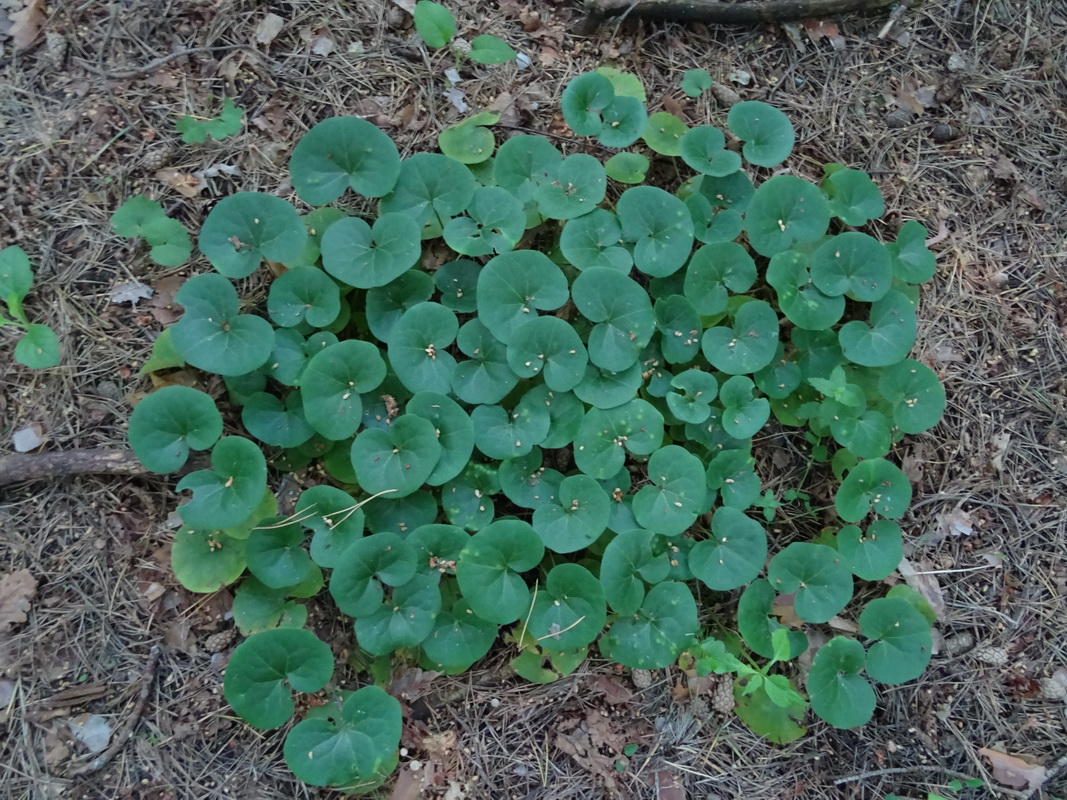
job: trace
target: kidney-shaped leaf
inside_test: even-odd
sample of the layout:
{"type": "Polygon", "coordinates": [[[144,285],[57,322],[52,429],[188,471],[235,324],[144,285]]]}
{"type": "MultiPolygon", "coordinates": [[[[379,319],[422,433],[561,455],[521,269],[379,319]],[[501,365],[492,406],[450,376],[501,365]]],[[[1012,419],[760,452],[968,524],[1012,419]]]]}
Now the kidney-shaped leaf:
{"type": "Polygon", "coordinates": [[[777,166],[789,156],[795,142],[795,133],[787,116],[779,110],[765,103],[758,101],[743,101],[732,106],[728,114],[727,123],[732,132],[744,142],[743,154],[750,163],[765,167],[777,166]]]}
{"type": "Polygon", "coordinates": [[[346,284],[363,289],[386,285],[404,273],[418,261],[421,255],[420,229],[417,221],[404,213],[384,213],[375,221],[373,228],[361,219],[354,217],[347,217],[334,223],[323,236],[321,247],[323,267],[327,272],[346,284]]]}
{"type": "Polygon", "coordinates": [[[813,283],[822,292],[831,296],[845,294],[865,302],[873,302],[882,298],[889,292],[892,284],[892,269],[889,255],[884,246],[872,237],[862,233],[849,231],[830,238],[816,249],[812,256],[810,269],[813,283]]]}
{"type": "Polygon", "coordinates": [[[893,365],[882,371],[878,389],[880,396],[892,405],[893,424],[905,433],[914,434],[930,429],[940,421],[946,405],[945,391],[933,370],[918,361],[909,359],[893,365]]]}
{"type": "Polygon", "coordinates": [[[308,363],[300,377],[305,417],[313,429],[327,439],[338,441],[351,437],[359,429],[363,409],[360,395],[376,389],[386,377],[386,366],[378,348],[368,342],[356,340],[348,340],[329,346],[315,354],[308,363]]]}
{"type": "Polygon", "coordinates": [[[266,461],[261,448],[251,441],[241,437],[224,437],[212,448],[211,469],[199,470],[185,476],[177,485],[177,491],[192,490],[194,496],[190,502],[180,507],[179,513],[185,523],[195,528],[223,528],[238,525],[247,520],[262,500],[267,478],[266,461]]]}
{"type": "Polygon", "coordinates": [[[848,474],[835,495],[835,507],[841,518],[847,522],[859,522],[872,510],[879,515],[892,518],[900,518],[910,505],[912,497],[912,487],[906,475],[892,463],[881,457],[860,462],[848,474]]]}
{"type": "Polygon", "coordinates": [[[269,517],[262,520],[246,541],[245,550],[249,571],[266,586],[276,590],[300,584],[318,570],[303,547],[304,533],[298,523],[286,523],[286,517],[269,517]]]}
{"type": "Polygon", "coordinates": [[[324,205],[337,199],[350,187],[358,193],[368,197],[380,197],[388,193],[396,183],[400,170],[400,157],[395,145],[390,137],[370,122],[356,117],[337,117],[321,121],[308,131],[294,148],[290,162],[290,171],[293,185],[301,198],[310,205],[324,205]]]}
{"type": "Polygon", "coordinates": [[[707,329],[704,333],[701,344],[704,355],[713,366],[730,375],[742,375],[755,372],[770,364],[777,351],[779,339],[779,317],[769,304],[758,300],[743,304],[735,314],[732,327],[719,326],[707,329]]]}
{"type": "Polygon", "coordinates": [[[474,257],[506,252],[513,249],[525,231],[526,215],[522,204],[509,191],[496,187],[481,187],[476,190],[466,210],[467,216],[456,217],[447,222],[443,231],[445,242],[454,251],[462,255],[474,257]]]}
{"type": "Polygon", "coordinates": [[[724,506],[716,510],[712,518],[711,535],[707,539],[697,542],[689,553],[688,562],[690,570],[711,589],[723,591],[743,586],[755,578],[762,569],[767,555],[767,536],[762,526],[737,508],[724,506]]]}
{"type": "Polygon", "coordinates": [[[417,153],[405,159],[401,165],[398,179],[392,191],[380,200],[380,213],[402,213],[415,221],[424,239],[439,237],[449,219],[463,212],[471,201],[476,187],[476,183],[469,169],[455,160],[441,154],[431,153],[417,153]]]}
{"type": "Polygon", "coordinates": [[[361,487],[371,494],[389,491],[397,498],[412,494],[429,478],[442,454],[442,448],[432,422],[406,413],[395,418],[388,429],[365,429],[353,441],[351,452],[352,463],[361,487]]]}
{"type": "Polygon", "coordinates": [[[867,673],[873,679],[885,684],[899,684],[912,680],[922,674],[929,663],[932,652],[931,624],[907,601],[895,598],[880,598],[868,603],[858,620],[860,632],[875,643],[870,645],[867,658],[867,673]]]}
{"type": "Polygon", "coordinates": [[[689,256],[693,241],[693,220],[688,208],[681,200],[659,188],[648,186],[636,186],[626,190],[619,199],[616,208],[624,240],[634,243],[634,263],[640,271],[653,277],[664,277],[672,274],[684,265],[689,256]]]}
{"type": "Polygon", "coordinates": [[[569,221],[564,227],[560,239],[560,248],[563,254],[572,265],[581,270],[592,267],[606,267],[628,274],[633,263],[631,252],[620,245],[622,234],[618,219],[612,212],[602,209],[595,209],[590,213],[569,221]]]}
{"type": "Polygon", "coordinates": [[[308,239],[307,230],[293,206],[281,198],[256,192],[240,192],[224,198],[214,206],[203,223],[199,240],[199,248],[218,271],[229,278],[238,279],[252,274],[264,257],[279,262],[287,262],[299,257],[308,239]]]}
{"type": "Polygon", "coordinates": [[[441,607],[441,594],[438,586],[439,580],[437,575],[416,574],[411,580],[396,588],[385,602],[372,612],[361,615],[355,621],[355,635],[362,648],[373,655],[384,656],[398,649],[417,647],[433,630],[436,617],[441,607]]]}
{"type": "Polygon", "coordinates": [[[611,499],[597,481],[586,475],[578,474],[564,478],[560,484],[556,500],[539,506],[534,512],[532,522],[534,529],[549,550],[559,553],[571,553],[587,547],[597,540],[605,531],[610,514],[611,499]]]}
{"type": "Polygon", "coordinates": [[[507,360],[512,369],[519,378],[532,378],[541,373],[548,387],[556,391],[565,392],[574,388],[584,377],[588,358],[585,347],[576,331],[568,322],[554,316],[540,316],[531,320],[516,331],[507,347],[507,360]]]}
{"type": "Polygon", "coordinates": [[[602,654],[613,661],[633,669],[658,669],[672,664],[681,652],[694,641],[698,627],[696,603],[690,590],[685,584],[674,581],[664,581],[653,586],[648,592],[640,608],[634,614],[619,618],[601,639],[599,644],[602,654]]]}
{"type": "Polygon", "coordinates": [[[543,586],[537,593],[527,625],[527,632],[543,649],[551,651],[566,651],[585,646],[596,638],[603,628],[606,618],[604,591],[599,581],[585,568],[576,564],[564,563],[551,568],[543,586]]]}
{"type": "Polygon", "coordinates": [[[458,332],[458,322],[454,313],[440,304],[425,301],[408,309],[393,328],[388,349],[389,360],[399,379],[410,392],[429,391],[448,394],[452,381],[452,375],[456,363],[454,357],[446,350],[455,339],[458,332]]]}
{"type": "Polygon", "coordinates": [[[595,366],[614,372],[620,372],[633,365],[655,332],[656,320],[647,291],[627,276],[615,270],[604,267],[592,267],[583,271],[572,284],[572,296],[574,303],[587,320],[596,323],[588,337],[589,359],[595,366]]]}
{"type": "Polygon", "coordinates": [[[515,621],[527,613],[530,607],[530,592],[521,574],[536,567],[544,557],[544,544],[530,525],[519,520],[506,519],[493,522],[475,534],[462,552],[456,567],[456,574],[460,588],[476,615],[495,624],[506,624],[515,621]]]}
{"type": "Polygon", "coordinates": [[[872,581],[881,580],[889,576],[904,557],[901,528],[896,522],[889,520],[878,520],[870,524],[865,533],[855,525],[844,526],[837,535],[837,549],[847,567],[859,578],[872,581]]]}
{"type": "Polygon", "coordinates": [[[896,277],[909,283],[922,283],[933,277],[936,269],[936,257],[926,246],[927,231],[921,223],[913,220],[905,223],[900,229],[896,242],[886,245],[892,259],[893,272],[896,277]]]}
{"type": "Polygon", "coordinates": [[[561,110],[567,124],[576,135],[583,136],[596,136],[600,134],[604,124],[601,114],[615,99],[615,91],[610,80],[601,74],[593,72],[580,75],[569,82],[565,88],[561,100],[561,110]]]}
{"type": "Polygon", "coordinates": [[[353,541],[339,556],[329,583],[329,591],[341,611],[353,617],[374,613],[382,603],[383,595],[382,585],[402,586],[412,579],[417,572],[416,553],[413,547],[393,532],[381,532],[353,541]]]}
{"type": "Polygon", "coordinates": [[[410,399],[404,412],[425,419],[433,424],[442,449],[440,458],[426,481],[430,485],[439,486],[457,477],[467,465],[474,447],[474,427],[470,417],[456,402],[446,395],[432,392],[419,392],[410,399]]]}
{"type": "Polygon", "coordinates": [[[639,455],[650,455],[659,448],[663,438],[663,416],[657,409],[645,400],[634,399],[608,410],[593,408],[586,414],[575,438],[574,458],[578,468],[587,475],[598,480],[606,480],[614,476],[624,465],[626,451],[639,455]]]}
{"type": "Polygon", "coordinates": [[[705,468],[698,457],[676,445],[669,445],[654,452],[646,465],[650,485],[642,486],[633,499],[633,514],[642,527],[655,533],[671,536],[681,534],[694,523],[703,506],[706,496],[705,468]]]}
{"type": "Polygon", "coordinates": [[[863,725],[871,719],[876,703],[874,691],[868,682],[860,674],[866,664],[866,655],[862,645],[854,639],[836,636],[819,649],[815,654],[807,682],[807,686],[813,712],[837,728],[847,729],[863,725]]]}
{"type": "Polygon", "coordinates": [[[433,667],[448,674],[456,674],[464,671],[488,653],[496,639],[498,631],[497,625],[474,614],[466,600],[459,600],[451,611],[445,611],[438,614],[433,631],[421,644],[423,654],[433,667]]]}
{"type": "Polygon", "coordinates": [[[634,529],[620,533],[608,543],[601,560],[600,577],[608,603],[618,615],[628,615],[637,612],[644,600],[646,592],[646,584],[653,585],[667,578],[671,566],[667,551],[656,553],[653,549],[654,534],[649,531],[634,529]]]}
{"type": "Polygon", "coordinates": [[[247,639],[236,648],[227,665],[224,680],[224,696],[239,716],[254,727],[266,730],[283,725],[293,714],[294,706],[289,687],[296,691],[310,693],[322,689],[332,676],[334,659],[330,647],[309,631],[301,629],[281,628],[260,632],[247,639]]]}
{"type": "Polygon", "coordinates": [[[277,326],[293,327],[304,321],[313,326],[320,328],[328,326],[335,320],[340,312],[340,292],[334,281],[319,268],[311,266],[298,266],[288,270],[272,282],[268,297],[268,312],[277,326]]]}
{"type": "Polygon", "coordinates": [[[907,355],[915,341],[917,326],[915,307],[910,298],[898,291],[891,291],[882,298],[872,304],[868,322],[857,320],[846,323],[839,331],[839,341],[844,355],[854,363],[870,367],[883,367],[902,361],[907,355]]]}
{"type": "Polygon", "coordinates": [[[520,250],[499,255],[488,262],[479,275],[477,290],[479,319],[498,340],[507,344],[516,329],[536,315],[537,310],[555,310],[564,304],[568,297],[567,281],[561,269],[540,251],[520,250]]]}
{"type": "Polygon", "coordinates": [[[203,450],[210,448],[222,434],[222,419],[211,397],[200,391],[184,386],[167,386],[145,397],[134,409],[129,422],[129,441],[138,458],[145,467],[156,473],[173,472],[186,463],[190,449],[203,450]]]}
{"type": "Polygon", "coordinates": [[[735,152],[725,149],[725,135],[718,129],[711,126],[699,126],[689,130],[683,137],[680,143],[681,158],[692,168],[702,174],[723,177],[739,170],[741,166],[741,157],[735,152]]]}
{"type": "Polygon", "coordinates": [[[519,379],[508,363],[506,346],[498,340],[478,318],[468,320],[460,329],[457,338],[458,348],[470,358],[456,363],[452,371],[452,391],[461,401],[471,404],[497,404],[515,387],[519,379]]]}
{"type": "Polygon", "coordinates": [[[817,241],[826,233],[830,218],[829,204],[818,188],[803,179],[789,175],[778,175],[764,182],[754,194],[748,207],[745,226],[749,241],[757,252],[768,257],[789,249],[796,243],[809,243],[817,241]]]}
{"type": "Polygon", "coordinates": [[[860,226],[873,219],[880,219],[885,212],[884,200],[878,187],[865,172],[859,170],[839,168],[829,173],[822,183],[822,188],[829,200],[832,214],[840,219],[847,225],[860,226]]]}
{"type": "Polygon", "coordinates": [[[535,193],[538,210],[542,216],[551,219],[573,219],[593,211],[604,198],[607,183],[605,171],[599,160],[590,155],[579,153],[569,156],[552,166],[547,180],[539,185],[535,193]]]}
{"type": "Polygon", "coordinates": [[[777,591],[783,594],[796,593],[794,605],[797,616],[809,622],[825,623],[843,609],[852,597],[853,585],[851,572],[842,562],[837,552],[828,546],[795,541],[772,558],[768,567],[768,579],[777,591]]]}

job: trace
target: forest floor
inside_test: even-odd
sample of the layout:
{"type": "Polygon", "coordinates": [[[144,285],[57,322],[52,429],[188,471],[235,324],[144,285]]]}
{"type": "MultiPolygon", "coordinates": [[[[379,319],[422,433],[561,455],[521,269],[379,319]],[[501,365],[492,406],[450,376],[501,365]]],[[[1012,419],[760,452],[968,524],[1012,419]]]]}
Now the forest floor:
{"type": "MultiPolygon", "coordinates": [[[[510,675],[503,646],[473,672],[453,679],[400,672],[392,684],[410,709],[400,781],[385,796],[460,798],[862,798],[947,796],[1065,797],[1066,704],[1039,696],[1039,679],[1067,673],[1067,5],[1063,0],[927,0],[887,30],[885,15],[739,29],[609,20],[588,38],[576,35],[582,14],[573,0],[453,0],[462,32],[499,34],[529,58],[530,64],[467,68],[453,100],[501,113],[501,127],[560,135],[559,92],[570,76],[606,63],[640,76],[651,107],[721,126],[726,109],[710,95],[692,101],[679,90],[683,70],[701,67],[742,99],[764,99],[786,112],[799,130],[793,168],[813,174],[827,161],[869,171],[885,194],[889,229],[914,218],[928,227],[940,267],[923,294],[916,356],[937,371],[950,399],[943,423],[895,451],[916,486],[915,507],[904,520],[915,583],[939,605],[941,651],[921,680],[881,689],[875,721],[851,732],[813,723],[807,736],[785,748],[768,745],[733,717],[718,716],[676,669],[656,671],[649,684],[593,658],[571,677],[541,687],[510,675]],[[981,748],[1019,756],[1016,784],[981,748]],[[983,787],[953,793],[948,781],[961,776],[983,780],[983,787]],[[640,746],[625,765],[616,759],[627,743],[640,746]]],[[[404,152],[434,149],[439,130],[464,116],[445,94],[449,56],[419,47],[402,0],[87,0],[0,0],[0,245],[21,244],[38,269],[27,312],[59,331],[62,366],[34,373],[13,363],[11,338],[0,332],[0,453],[11,451],[14,432],[32,429],[46,451],[123,447],[130,406],[152,386],[137,374],[161,328],[174,321],[173,293],[188,271],[161,269],[110,230],[109,215],[124,199],[144,191],[195,230],[215,199],[240,189],[291,195],[285,168],[293,143],[316,121],[340,113],[362,115],[390,132],[404,152]],[[247,112],[243,131],[218,143],[182,144],[174,130],[177,115],[212,113],[225,96],[247,112]],[[268,12],[283,22],[276,32],[263,25],[268,12]]],[[[221,673],[235,639],[228,592],[197,597],[179,587],[168,565],[175,495],[169,481],[148,476],[59,477],[0,487],[0,578],[27,570],[33,581],[3,584],[29,608],[0,627],[0,800],[70,798],[302,798],[328,795],[295,783],[280,757],[281,734],[258,734],[236,719],[221,697],[221,673]],[[71,778],[108,740],[120,747],[103,771],[71,778]],[[141,686],[154,675],[142,715],[125,731],[141,686]],[[160,661],[147,673],[152,645],[162,646],[160,661]]]]}

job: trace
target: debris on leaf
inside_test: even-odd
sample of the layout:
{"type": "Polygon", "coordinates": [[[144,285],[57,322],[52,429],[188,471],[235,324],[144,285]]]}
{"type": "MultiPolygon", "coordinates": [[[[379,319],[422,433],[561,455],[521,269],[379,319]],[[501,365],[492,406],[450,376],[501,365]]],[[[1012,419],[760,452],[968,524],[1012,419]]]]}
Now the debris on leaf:
{"type": "Polygon", "coordinates": [[[0,635],[8,634],[13,626],[26,621],[31,601],[35,595],[38,583],[29,570],[23,569],[0,577],[0,635]]]}
{"type": "Polygon", "coordinates": [[[1021,788],[1025,787],[1031,791],[1035,791],[1042,786],[1047,776],[1047,771],[1044,766],[1033,764],[1019,757],[1007,754],[997,750],[988,748],[980,748],[978,754],[988,759],[991,765],[994,778],[1001,783],[1014,788],[1021,788]]]}

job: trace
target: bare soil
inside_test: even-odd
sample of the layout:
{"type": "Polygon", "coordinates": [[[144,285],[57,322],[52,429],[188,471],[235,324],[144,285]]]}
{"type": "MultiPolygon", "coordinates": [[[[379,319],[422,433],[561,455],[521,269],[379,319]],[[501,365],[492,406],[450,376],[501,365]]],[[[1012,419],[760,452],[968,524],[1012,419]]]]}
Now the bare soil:
{"type": "MultiPolygon", "coordinates": [[[[788,747],[772,747],[708,705],[713,685],[690,681],[676,669],[634,675],[594,659],[554,685],[531,686],[510,675],[504,646],[475,671],[452,680],[399,669],[392,687],[408,707],[401,778],[384,796],[459,798],[881,798],[891,792],[908,797],[1065,796],[1067,776],[1060,770],[1037,791],[998,783],[980,749],[994,748],[1055,769],[1067,754],[1064,700],[1042,699],[1039,680],[1067,666],[1067,112],[1067,5],[1061,0],[928,0],[886,29],[886,16],[734,30],[612,19],[588,39],[575,36],[581,10],[564,0],[453,1],[465,36],[494,32],[531,58],[530,67],[466,68],[460,88],[470,109],[501,111],[500,136],[514,130],[545,133],[567,147],[571,138],[554,110],[567,78],[605,62],[636,73],[648,89],[650,107],[721,125],[731,98],[766,100],[787,112],[800,132],[792,169],[813,176],[829,161],[869,171],[887,196],[886,234],[913,218],[927,226],[939,257],[938,275],[924,290],[916,355],[937,371],[948,391],[949,410],[936,430],[907,439],[896,452],[916,484],[916,504],[904,523],[924,590],[944,598],[941,652],[920,681],[881,690],[876,720],[852,732],[812,723],[808,737],[788,747]],[[684,69],[707,68],[719,86],[714,96],[690,101],[678,88],[684,69]],[[983,788],[952,794],[945,786],[960,775],[983,779],[983,788]],[[630,742],[641,746],[627,763],[617,760],[630,742]]],[[[176,319],[170,301],[186,270],[163,270],[109,228],[110,213],[130,195],[145,191],[195,231],[215,199],[241,189],[292,195],[285,176],[289,149],[307,128],[329,115],[361,114],[389,131],[406,152],[433,149],[439,130],[464,117],[444,94],[449,55],[420,48],[400,0],[257,2],[250,0],[123,0],[34,2],[44,28],[21,50],[0,28],[0,244],[21,244],[39,269],[27,312],[56,328],[64,345],[62,366],[36,373],[15,365],[6,328],[0,331],[0,453],[10,451],[14,431],[38,425],[47,451],[123,447],[129,407],[153,385],[136,375],[161,328],[176,319]],[[225,95],[248,111],[244,131],[222,142],[182,144],[174,129],[177,114],[210,114],[225,95]],[[135,280],[156,290],[152,300],[111,302],[115,287],[135,280]],[[269,12],[285,20],[272,42],[257,43],[257,30],[269,12]]],[[[228,594],[193,596],[178,586],[169,568],[170,512],[177,501],[168,480],[126,475],[61,477],[0,487],[0,577],[26,569],[38,583],[26,620],[0,636],[0,798],[298,798],[329,795],[294,783],[280,756],[281,733],[258,734],[234,718],[221,697],[221,674],[234,644],[228,594]],[[107,767],[87,776],[68,777],[93,759],[72,732],[88,715],[102,716],[119,746],[107,767]],[[143,715],[135,717],[137,695],[151,678],[143,715]],[[158,666],[145,672],[152,646],[163,647],[158,666]]],[[[783,490],[800,454],[761,464],[768,488],[783,490]]],[[[311,621],[341,651],[347,635],[334,620],[311,621]]],[[[0,0],[0,23],[25,2],[0,0]]],[[[197,384],[200,376],[180,372],[166,379],[197,384]]],[[[262,286],[249,286],[250,303],[263,296],[262,286]]]]}

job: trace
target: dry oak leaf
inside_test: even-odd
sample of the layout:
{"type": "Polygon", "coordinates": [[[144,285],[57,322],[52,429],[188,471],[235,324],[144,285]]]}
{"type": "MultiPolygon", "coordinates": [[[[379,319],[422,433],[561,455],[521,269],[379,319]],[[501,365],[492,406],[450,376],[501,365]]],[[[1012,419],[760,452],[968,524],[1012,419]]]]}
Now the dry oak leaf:
{"type": "Polygon", "coordinates": [[[994,778],[1001,783],[1014,788],[1026,787],[1030,790],[1035,791],[1041,787],[1047,776],[1047,769],[1043,766],[1030,763],[1021,758],[988,748],[980,748],[977,753],[990,761],[994,778]]]}
{"type": "Polygon", "coordinates": [[[15,49],[20,50],[30,46],[38,36],[46,23],[46,16],[44,12],[45,4],[44,0],[28,0],[23,9],[9,15],[11,26],[8,33],[12,38],[15,49]]]}
{"type": "Polygon", "coordinates": [[[24,569],[0,577],[0,636],[8,633],[13,626],[26,621],[31,601],[35,595],[38,584],[29,571],[24,569]]]}

